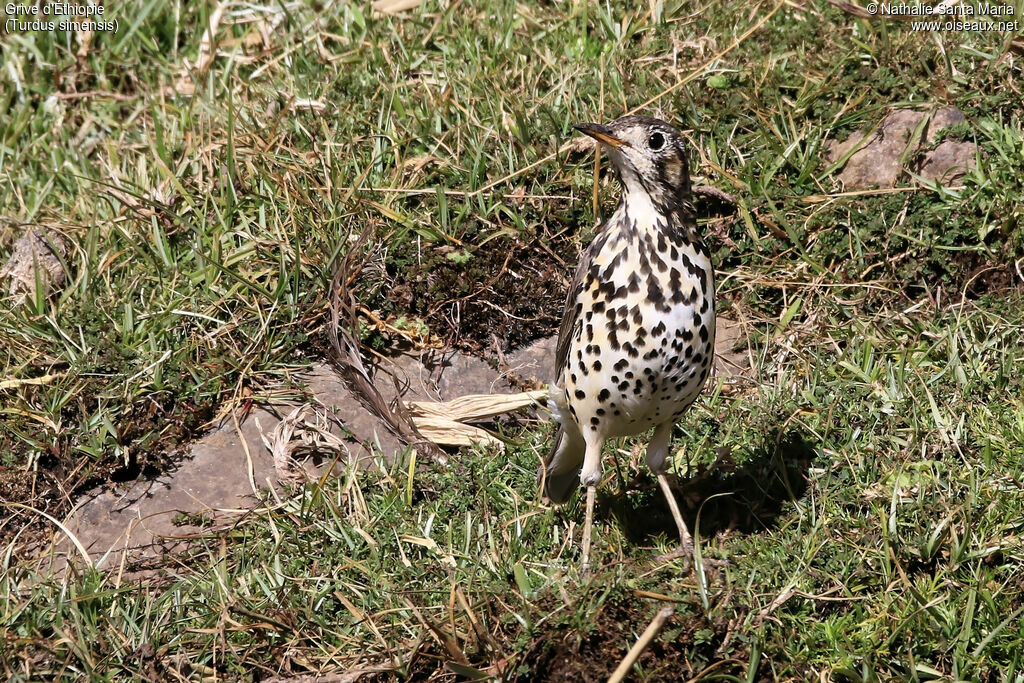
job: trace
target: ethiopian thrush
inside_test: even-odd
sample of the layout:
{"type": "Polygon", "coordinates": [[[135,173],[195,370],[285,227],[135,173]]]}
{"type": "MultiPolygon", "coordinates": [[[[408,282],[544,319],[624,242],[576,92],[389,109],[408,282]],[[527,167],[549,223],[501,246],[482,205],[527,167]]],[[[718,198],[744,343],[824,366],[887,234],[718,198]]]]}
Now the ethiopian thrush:
{"type": "Polygon", "coordinates": [[[588,571],[595,491],[602,475],[601,450],[607,438],[636,435],[654,427],[646,454],[646,464],[655,473],[678,528],[682,555],[693,550],[693,543],[666,478],[669,442],[674,424],[699,395],[712,366],[715,332],[714,281],[710,255],[697,230],[685,143],[677,129],[659,119],[630,115],[607,125],[583,122],[574,128],[598,141],[606,151],[623,187],[619,205],[584,252],[568,292],[556,350],[555,380],[550,390],[552,410],[560,425],[541,471],[544,495],[554,503],[566,502],[581,482],[588,489],[582,553],[583,570],[588,571]]]}

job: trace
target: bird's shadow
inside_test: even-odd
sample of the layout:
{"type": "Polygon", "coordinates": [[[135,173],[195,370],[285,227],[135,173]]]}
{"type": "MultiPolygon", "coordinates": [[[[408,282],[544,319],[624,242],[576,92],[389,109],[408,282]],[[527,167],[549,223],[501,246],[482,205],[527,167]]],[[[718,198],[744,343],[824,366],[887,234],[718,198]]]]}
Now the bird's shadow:
{"type": "MultiPolygon", "coordinates": [[[[669,476],[687,526],[693,532],[699,519],[700,536],[706,539],[726,530],[747,534],[773,529],[785,503],[800,499],[806,491],[809,464],[815,455],[814,449],[795,431],[764,438],[760,446],[740,465],[733,464],[728,447],[719,449],[717,462],[705,470],[698,471],[688,478],[669,476]]],[[[664,535],[673,543],[679,536],[670,511],[655,478],[642,467],[641,473],[623,489],[599,497],[596,513],[599,517],[614,517],[628,540],[636,545],[651,545],[655,537],[664,535]]]]}

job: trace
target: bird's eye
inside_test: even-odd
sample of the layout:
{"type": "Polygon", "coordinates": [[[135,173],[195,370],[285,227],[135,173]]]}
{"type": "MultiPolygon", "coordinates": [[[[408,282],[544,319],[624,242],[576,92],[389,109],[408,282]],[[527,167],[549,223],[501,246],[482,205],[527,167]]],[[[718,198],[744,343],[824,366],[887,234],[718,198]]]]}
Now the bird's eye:
{"type": "Polygon", "coordinates": [[[665,145],[665,139],[663,134],[659,132],[655,132],[650,135],[648,142],[649,148],[653,151],[658,151],[665,145]]]}

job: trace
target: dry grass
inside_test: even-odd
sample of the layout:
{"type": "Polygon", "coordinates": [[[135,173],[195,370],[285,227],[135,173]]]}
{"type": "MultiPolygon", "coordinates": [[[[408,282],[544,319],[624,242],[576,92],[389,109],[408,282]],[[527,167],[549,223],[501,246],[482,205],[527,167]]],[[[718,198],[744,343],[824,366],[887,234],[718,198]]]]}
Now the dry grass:
{"type": "Polygon", "coordinates": [[[637,680],[1023,680],[1020,573],[1024,426],[1022,283],[1020,57],[1012,38],[994,33],[914,33],[907,24],[865,19],[836,6],[795,3],[504,4],[424,3],[389,15],[356,4],[197,5],[151,0],[108,8],[118,33],[7,35],[0,74],[0,247],[4,261],[23,232],[41,226],[70,245],[62,288],[0,303],[0,538],[4,539],[0,580],[0,673],[12,680],[335,676],[422,679],[592,680],[609,676],[666,603],[676,607],[629,671],[637,680]],[[92,570],[64,578],[42,577],[22,552],[31,537],[44,538],[88,487],[159,472],[222,410],[275,395],[291,369],[328,352],[332,274],[346,255],[369,260],[350,290],[360,322],[349,344],[384,352],[401,340],[493,352],[493,333],[511,345],[554,331],[567,272],[614,189],[562,148],[573,123],[639,110],[661,115],[686,129],[694,147],[697,182],[721,189],[735,204],[702,194],[700,207],[718,267],[721,306],[744,327],[754,380],[724,392],[715,386],[679,429],[674,444],[684,504],[704,553],[730,562],[702,579],[651,559],[670,542],[673,527],[650,481],[631,478],[641,454],[624,443],[599,500],[596,574],[588,581],[577,575],[579,504],[551,511],[538,502],[534,473],[550,429],[530,424],[505,432],[506,452],[465,448],[445,464],[384,463],[299,489],[168,559],[158,576],[134,584],[92,570]],[[893,191],[843,189],[822,152],[827,143],[877,123],[890,108],[957,105],[970,121],[949,134],[979,144],[978,166],[957,189],[927,186],[908,176],[893,191]],[[363,233],[374,237],[363,254],[351,248],[363,233]]]}

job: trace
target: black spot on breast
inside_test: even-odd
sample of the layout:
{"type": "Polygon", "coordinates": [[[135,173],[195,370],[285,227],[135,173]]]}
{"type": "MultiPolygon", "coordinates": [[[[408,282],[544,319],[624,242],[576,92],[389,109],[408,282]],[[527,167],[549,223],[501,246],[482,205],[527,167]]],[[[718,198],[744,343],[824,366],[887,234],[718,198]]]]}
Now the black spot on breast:
{"type": "Polygon", "coordinates": [[[600,421],[598,417],[591,417],[590,421],[592,425],[597,425],[601,422],[600,421]]]}
{"type": "Polygon", "coordinates": [[[602,408],[599,408],[595,411],[597,416],[602,416],[604,415],[606,411],[602,408]]]}
{"type": "MultiPolygon", "coordinates": [[[[624,381],[617,384],[617,389],[621,392],[624,392],[629,386],[629,381],[624,381]]],[[[622,398],[626,397],[624,393],[622,393],[622,398]]]]}
{"type": "Polygon", "coordinates": [[[709,338],[709,333],[707,327],[702,325],[699,330],[699,335],[702,342],[707,343],[709,338]]]}
{"type": "Polygon", "coordinates": [[[656,337],[664,334],[666,330],[666,326],[664,321],[658,321],[660,322],[651,329],[651,334],[656,337]]]}
{"type": "Polygon", "coordinates": [[[648,278],[647,285],[647,301],[656,305],[663,303],[664,299],[664,296],[656,278],[648,278]]]}
{"type": "Polygon", "coordinates": [[[586,395],[584,391],[577,389],[574,394],[576,399],[582,400],[585,399],[586,395]]]}
{"type": "Polygon", "coordinates": [[[598,395],[598,401],[603,402],[607,401],[610,397],[610,393],[607,388],[603,388],[598,395]]]}
{"type": "Polygon", "coordinates": [[[635,293],[639,292],[640,284],[640,278],[637,273],[633,272],[630,276],[628,282],[628,289],[629,293],[635,293]]]}
{"type": "Polygon", "coordinates": [[[592,365],[592,369],[596,372],[600,371],[602,367],[601,361],[599,360],[595,360],[592,365]]]}
{"type": "Polygon", "coordinates": [[[625,369],[629,362],[624,358],[616,362],[613,367],[614,370],[620,372],[625,369]]]}
{"type": "Polygon", "coordinates": [[[592,342],[594,335],[593,324],[586,324],[586,334],[588,342],[592,342]]]}

